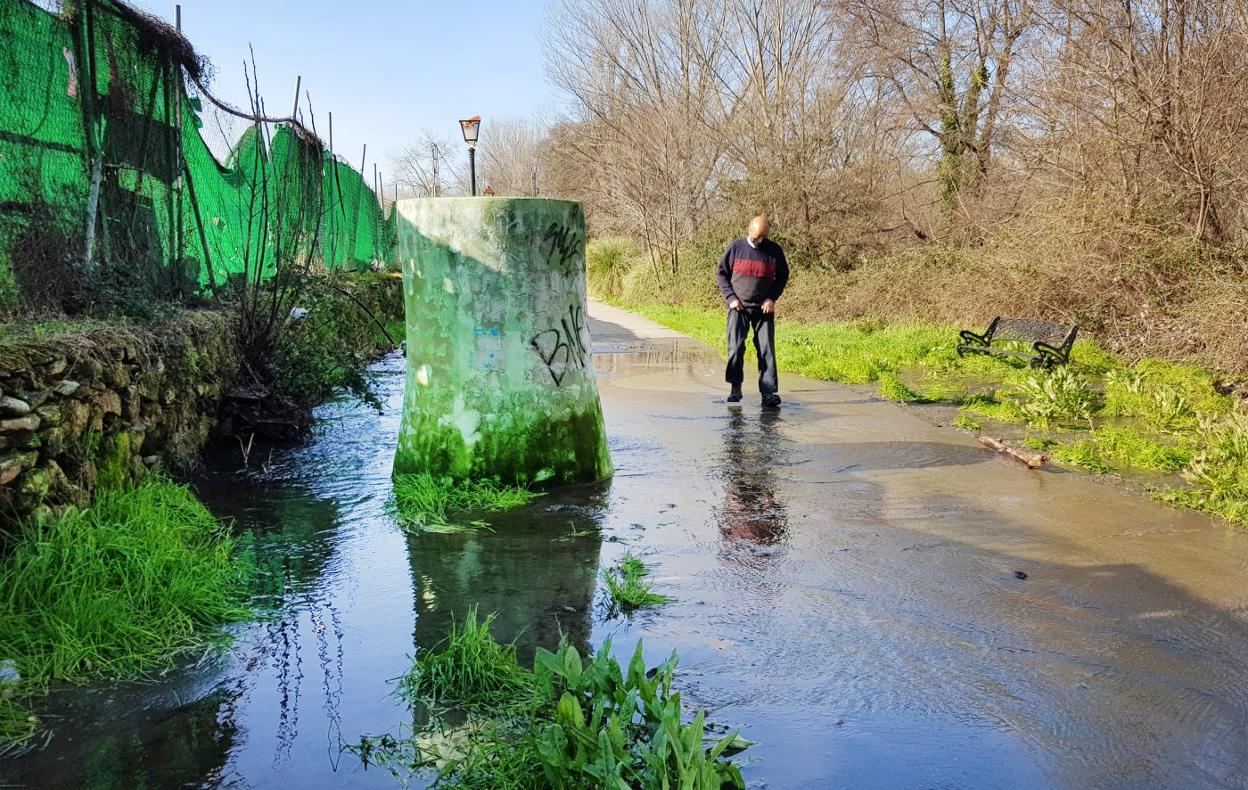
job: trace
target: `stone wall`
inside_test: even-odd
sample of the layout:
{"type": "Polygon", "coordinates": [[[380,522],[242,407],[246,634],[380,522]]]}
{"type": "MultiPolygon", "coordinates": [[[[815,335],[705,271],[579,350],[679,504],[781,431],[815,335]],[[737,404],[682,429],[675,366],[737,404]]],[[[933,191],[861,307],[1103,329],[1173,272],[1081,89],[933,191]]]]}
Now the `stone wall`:
{"type": "Polygon", "coordinates": [[[233,319],[223,311],[185,311],[158,325],[99,324],[72,325],[62,331],[0,339],[0,529],[10,529],[22,516],[69,505],[87,505],[93,490],[118,487],[141,478],[156,468],[178,471],[188,466],[215,430],[222,397],[237,376],[238,363],[233,319]]]}

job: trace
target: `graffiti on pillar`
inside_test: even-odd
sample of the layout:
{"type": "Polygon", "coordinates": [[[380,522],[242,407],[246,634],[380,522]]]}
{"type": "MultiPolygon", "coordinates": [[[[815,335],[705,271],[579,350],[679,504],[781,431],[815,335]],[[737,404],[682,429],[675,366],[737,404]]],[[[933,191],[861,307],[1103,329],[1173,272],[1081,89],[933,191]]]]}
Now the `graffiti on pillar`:
{"type": "Polygon", "coordinates": [[[566,225],[558,223],[551,223],[544,232],[539,242],[539,251],[557,270],[574,275],[574,265],[577,261],[584,241],[581,229],[574,225],[566,225]]]}
{"type": "Polygon", "coordinates": [[[571,305],[559,319],[558,324],[537,334],[531,338],[530,344],[544,363],[556,386],[560,387],[568,371],[585,369],[588,351],[583,339],[585,328],[583,310],[579,305],[571,305]]]}

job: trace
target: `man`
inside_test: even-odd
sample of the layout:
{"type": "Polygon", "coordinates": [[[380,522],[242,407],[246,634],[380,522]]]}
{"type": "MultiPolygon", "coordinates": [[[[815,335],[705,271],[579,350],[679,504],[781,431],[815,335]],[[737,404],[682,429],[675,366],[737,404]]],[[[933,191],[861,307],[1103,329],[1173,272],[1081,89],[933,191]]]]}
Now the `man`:
{"type": "Polygon", "coordinates": [[[717,272],[718,286],[728,305],[727,330],[728,360],[725,379],[731,388],[727,401],[733,403],[741,401],[746,337],[752,328],[759,366],[759,387],[764,408],[777,408],[780,404],[774,345],[774,324],[775,304],[782,294],[789,278],[789,271],[783,251],[779,245],[768,239],[769,221],[765,216],[756,216],[750,222],[746,237],[731,242],[720,263],[717,272]]]}

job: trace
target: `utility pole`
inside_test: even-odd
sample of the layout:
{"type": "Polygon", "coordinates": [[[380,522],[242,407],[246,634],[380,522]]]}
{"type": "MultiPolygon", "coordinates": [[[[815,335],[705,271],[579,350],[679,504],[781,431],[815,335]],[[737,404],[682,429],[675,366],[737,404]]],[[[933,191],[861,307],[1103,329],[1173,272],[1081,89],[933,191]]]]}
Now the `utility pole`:
{"type": "Polygon", "coordinates": [[[433,197],[441,197],[441,187],[439,177],[439,166],[438,162],[439,154],[438,144],[434,141],[431,145],[432,179],[432,185],[431,189],[433,197]]]}

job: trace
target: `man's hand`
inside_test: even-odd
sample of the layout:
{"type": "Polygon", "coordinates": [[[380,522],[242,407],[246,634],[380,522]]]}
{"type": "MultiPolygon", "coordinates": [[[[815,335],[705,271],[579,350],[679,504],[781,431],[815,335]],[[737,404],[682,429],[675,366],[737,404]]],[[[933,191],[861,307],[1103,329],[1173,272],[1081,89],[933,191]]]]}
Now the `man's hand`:
{"type": "Polygon", "coordinates": [[[742,309],[742,305],[741,301],[737,297],[733,297],[728,304],[729,308],[736,311],[740,311],[742,309]]]}
{"type": "Polygon", "coordinates": [[[766,315],[774,314],[775,308],[775,304],[773,300],[769,299],[765,299],[761,305],[761,312],[766,315]]]}

